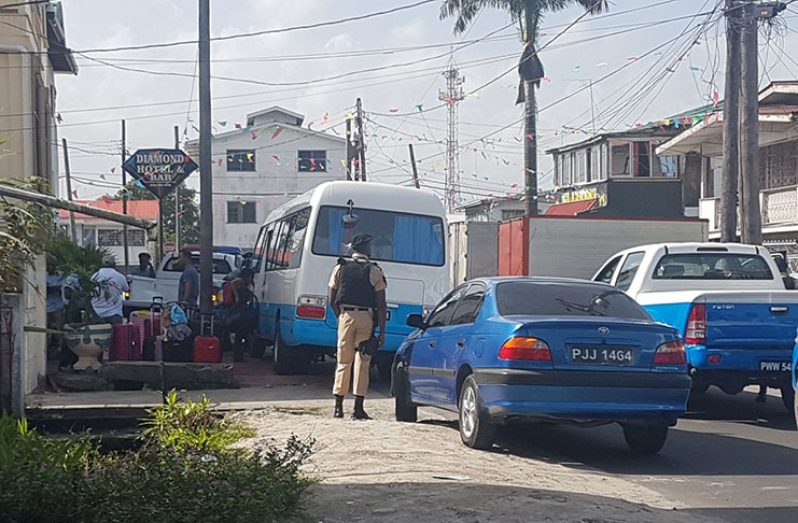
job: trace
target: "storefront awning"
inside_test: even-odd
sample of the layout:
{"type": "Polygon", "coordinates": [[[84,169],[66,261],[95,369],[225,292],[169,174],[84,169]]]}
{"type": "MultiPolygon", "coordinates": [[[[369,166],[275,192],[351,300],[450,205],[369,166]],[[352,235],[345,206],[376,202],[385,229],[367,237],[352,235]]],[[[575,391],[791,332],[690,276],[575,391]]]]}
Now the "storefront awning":
{"type": "Polygon", "coordinates": [[[564,203],[555,204],[549,207],[544,214],[548,216],[574,216],[589,211],[596,205],[597,198],[564,203]]]}

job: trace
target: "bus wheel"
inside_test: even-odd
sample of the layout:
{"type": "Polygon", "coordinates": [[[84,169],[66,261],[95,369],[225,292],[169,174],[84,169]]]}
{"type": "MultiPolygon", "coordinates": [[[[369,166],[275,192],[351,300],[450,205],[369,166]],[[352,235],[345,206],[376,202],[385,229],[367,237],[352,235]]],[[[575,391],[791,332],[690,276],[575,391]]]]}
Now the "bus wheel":
{"type": "Polygon", "coordinates": [[[282,338],[278,321],[275,332],[273,347],[273,361],[275,373],[279,375],[288,375],[293,374],[295,369],[294,360],[290,352],[291,348],[286,346],[282,338]]]}
{"type": "Polygon", "coordinates": [[[255,337],[251,339],[248,345],[248,349],[249,353],[252,358],[260,359],[264,356],[266,349],[267,342],[263,338],[255,337]]]}

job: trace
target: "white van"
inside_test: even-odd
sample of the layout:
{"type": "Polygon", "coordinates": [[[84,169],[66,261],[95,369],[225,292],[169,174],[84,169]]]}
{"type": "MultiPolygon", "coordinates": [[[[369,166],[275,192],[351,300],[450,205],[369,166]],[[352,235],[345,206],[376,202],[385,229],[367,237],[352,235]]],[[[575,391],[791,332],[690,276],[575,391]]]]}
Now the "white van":
{"type": "Polygon", "coordinates": [[[405,324],[408,314],[422,313],[436,304],[448,290],[449,285],[445,210],[436,195],[428,191],[384,184],[342,181],[325,183],[273,211],[262,226],[254,251],[254,263],[256,294],[261,303],[259,330],[262,337],[273,342],[275,368],[278,375],[298,372],[317,355],[336,353],[337,321],[327,301],[329,277],[339,258],[350,254],[347,245],[355,234],[368,233],[373,237],[372,258],[383,270],[388,281],[387,298],[389,315],[385,345],[375,359],[382,376],[389,376],[394,352],[411,329],[405,324]]]}

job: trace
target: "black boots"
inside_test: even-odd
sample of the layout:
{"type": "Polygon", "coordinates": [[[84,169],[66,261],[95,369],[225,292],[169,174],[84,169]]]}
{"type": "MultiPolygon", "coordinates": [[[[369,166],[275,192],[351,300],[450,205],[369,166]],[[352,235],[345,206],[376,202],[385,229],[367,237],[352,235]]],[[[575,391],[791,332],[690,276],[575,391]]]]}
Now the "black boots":
{"type": "Polygon", "coordinates": [[[335,395],[335,401],[334,418],[343,418],[344,414],[343,408],[343,404],[344,396],[342,395],[335,395]]]}
{"type": "Polygon", "coordinates": [[[352,420],[370,420],[371,418],[365,411],[363,406],[364,400],[364,396],[356,396],[354,410],[352,416],[352,420]]]}

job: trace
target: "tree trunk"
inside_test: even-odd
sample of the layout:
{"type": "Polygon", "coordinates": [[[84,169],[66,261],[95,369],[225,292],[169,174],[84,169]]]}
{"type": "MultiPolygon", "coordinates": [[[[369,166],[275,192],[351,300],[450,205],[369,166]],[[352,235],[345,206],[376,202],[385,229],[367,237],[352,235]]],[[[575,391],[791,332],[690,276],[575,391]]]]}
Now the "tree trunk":
{"type": "Polygon", "coordinates": [[[525,104],[525,116],[524,157],[525,161],[524,182],[524,192],[526,204],[526,213],[531,215],[538,214],[537,183],[537,153],[536,112],[536,99],[535,86],[534,82],[525,82],[526,97],[525,104]]]}

